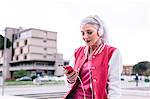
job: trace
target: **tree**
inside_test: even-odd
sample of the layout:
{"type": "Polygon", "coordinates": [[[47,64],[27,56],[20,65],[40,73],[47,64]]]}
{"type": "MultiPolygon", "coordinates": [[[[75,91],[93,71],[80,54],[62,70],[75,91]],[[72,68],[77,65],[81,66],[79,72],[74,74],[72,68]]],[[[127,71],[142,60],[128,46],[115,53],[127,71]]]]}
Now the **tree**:
{"type": "MultiPolygon", "coordinates": [[[[0,50],[4,50],[4,38],[1,34],[0,37],[0,50]]],[[[11,41],[7,38],[6,39],[7,41],[6,48],[8,48],[12,45],[11,41]]]]}
{"type": "Polygon", "coordinates": [[[142,61],[144,62],[140,62],[138,63],[133,66],[133,72],[134,74],[138,73],[139,74],[144,75],[144,71],[145,73],[149,68],[149,62],[147,61],[142,61]]]}
{"type": "Polygon", "coordinates": [[[15,78],[19,78],[24,76],[28,76],[30,74],[25,70],[18,70],[20,71],[15,71],[13,74],[14,79],[15,78]]]}

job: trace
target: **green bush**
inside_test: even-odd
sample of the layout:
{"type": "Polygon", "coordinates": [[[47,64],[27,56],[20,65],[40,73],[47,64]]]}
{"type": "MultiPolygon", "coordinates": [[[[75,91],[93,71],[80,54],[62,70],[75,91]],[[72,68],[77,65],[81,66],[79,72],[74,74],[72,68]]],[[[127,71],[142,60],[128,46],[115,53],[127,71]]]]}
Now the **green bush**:
{"type": "Polygon", "coordinates": [[[25,76],[29,76],[29,73],[25,70],[18,70],[20,71],[15,71],[13,74],[14,79],[15,78],[19,78],[25,76]]]}
{"type": "Polygon", "coordinates": [[[150,82],[150,80],[147,78],[143,80],[146,82],[150,82]]]}

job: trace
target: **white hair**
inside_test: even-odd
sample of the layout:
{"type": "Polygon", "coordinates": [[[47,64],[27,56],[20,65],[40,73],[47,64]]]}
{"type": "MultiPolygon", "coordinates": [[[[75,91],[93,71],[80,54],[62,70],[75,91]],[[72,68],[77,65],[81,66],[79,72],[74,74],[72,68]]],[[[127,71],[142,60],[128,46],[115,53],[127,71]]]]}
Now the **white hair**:
{"type": "Polygon", "coordinates": [[[98,33],[100,34],[101,38],[104,43],[108,43],[108,37],[107,33],[106,28],[103,22],[99,17],[98,15],[91,15],[89,16],[88,16],[82,20],[80,26],[87,24],[89,24],[96,25],[98,28],[98,33]]]}

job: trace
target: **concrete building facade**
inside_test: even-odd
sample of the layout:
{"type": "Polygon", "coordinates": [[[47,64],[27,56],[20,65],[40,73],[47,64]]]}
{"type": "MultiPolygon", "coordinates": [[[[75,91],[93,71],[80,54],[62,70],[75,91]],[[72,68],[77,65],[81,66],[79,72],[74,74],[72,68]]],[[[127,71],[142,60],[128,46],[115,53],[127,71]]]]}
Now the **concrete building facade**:
{"type": "Polygon", "coordinates": [[[8,37],[12,43],[12,46],[8,49],[6,49],[6,59],[7,61],[4,68],[2,68],[2,65],[4,61],[3,57],[4,55],[3,51],[0,51],[0,65],[1,63],[0,70],[1,73],[3,69],[6,73],[6,78],[8,78],[12,77],[14,72],[20,70],[26,70],[32,75],[38,74],[43,75],[45,74],[50,75],[60,76],[63,75],[63,68],[62,68],[64,65],[69,63],[69,62],[64,60],[63,57],[63,55],[58,53],[57,50],[57,32],[50,31],[32,28],[28,29],[17,28],[13,28],[7,27],[6,29],[5,27],[6,37],[8,37]]]}
{"type": "Polygon", "coordinates": [[[132,75],[133,73],[133,65],[125,65],[123,66],[123,70],[122,74],[125,75],[132,75]]]}

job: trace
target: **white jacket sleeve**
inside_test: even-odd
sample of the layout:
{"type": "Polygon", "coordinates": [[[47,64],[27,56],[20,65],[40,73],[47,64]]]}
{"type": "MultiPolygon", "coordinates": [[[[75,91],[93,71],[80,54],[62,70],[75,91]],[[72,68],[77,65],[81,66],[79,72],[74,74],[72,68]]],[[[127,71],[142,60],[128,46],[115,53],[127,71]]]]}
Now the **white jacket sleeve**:
{"type": "Polygon", "coordinates": [[[121,91],[120,78],[122,70],[122,59],[120,53],[118,49],[116,49],[113,53],[111,58],[109,62],[108,77],[108,99],[120,99],[121,97],[121,91]]]}

